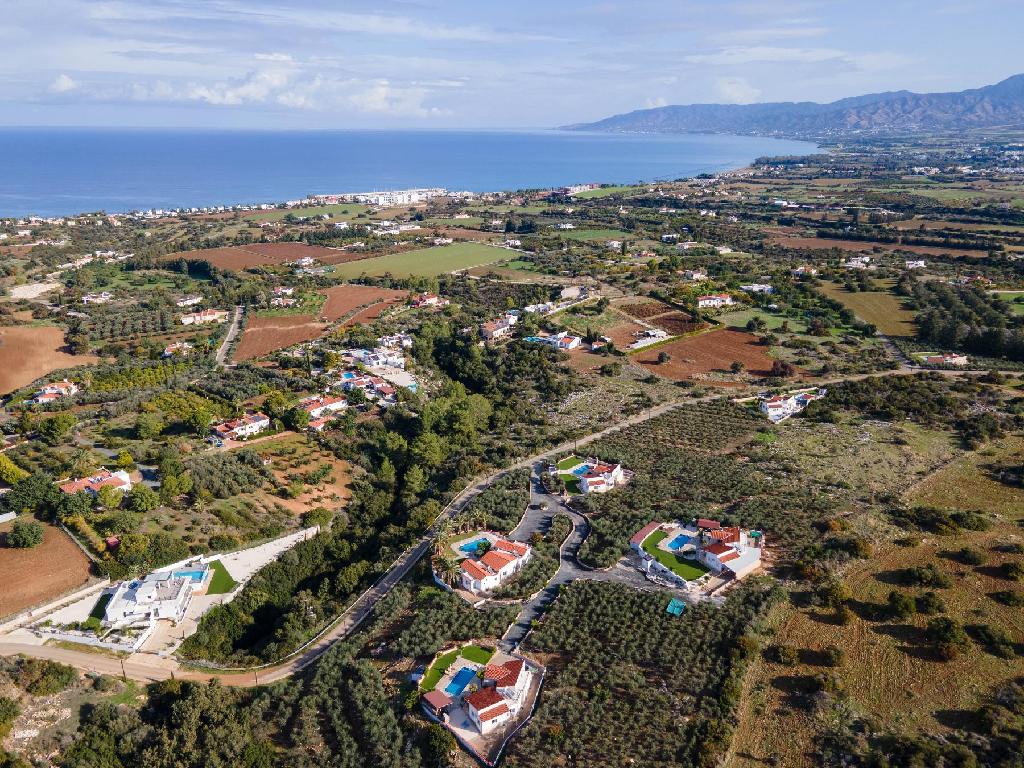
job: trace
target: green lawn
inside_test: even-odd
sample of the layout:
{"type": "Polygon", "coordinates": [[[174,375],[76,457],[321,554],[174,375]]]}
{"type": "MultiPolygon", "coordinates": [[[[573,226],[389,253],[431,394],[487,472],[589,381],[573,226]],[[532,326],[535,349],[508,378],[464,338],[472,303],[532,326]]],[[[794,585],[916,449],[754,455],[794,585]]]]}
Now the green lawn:
{"type": "Polygon", "coordinates": [[[425,248],[335,265],[334,276],[345,279],[352,279],[364,274],[371,276],[381,276],[389,273],[395,277],[434,276],[475,266],[493,263],[507,257],[508,250],[472,242],[461,242],[445,246],[425,248]]]}
{"type": "Polygon", "coordinates": [[[619,240],[632,236],[628,233],[620,230],[612,229],[582,229],[573,231],[561,232],[562,236],[567,239],[581,241],[608,240],[615,239],[619,240]]]}
{"type": "Polygon", "coordinates": [[[432,691],[436,687],[445,673],[455,662],[459,657],[481,665],[486,665],[494,655],[495,651],[472,645],[453,650],[438,657],[426,672],[420,684],[422,691],[432,691]]]}
{"type": "Polygon", "coordinates": [[[556,466],[560,470],[568,470],[580,463],[580,459],[573,455],[559,461],[556,466]]]}
{"type": "Polygon", "coordinates": [[[502,266],[509,269],[525,271],[537,271],[537,265],[533,262],[520,259],[515,259],[505,263],[502,266]]]}
{"type": "Polygon", "coordinates": [[[643,549],[660,563],[668,568],[680,577],[689,581],[694,580],[707,573],[708,569],[696,561],[682,558],[675,554],[658,549],[656,545],[669,535],[664,531],[657,530],[645,539],[642,545],[643,549]]]}
{"type": "Polygon", "coordinates": [[[609,186],[577,193],[571,196],[577,199],[589,199],[600,198],[630,191],[635,191],[638,187],[624,186],[609,186]]]}
{"type": "Polygon", "coordinates": [[[237,585],[237,584],[221,561],[217,560],[211,563],[211,568],[213,572],[211,576],[207,593],[211,595],[218,594],[225,594],[231,592],[237,585]]]}

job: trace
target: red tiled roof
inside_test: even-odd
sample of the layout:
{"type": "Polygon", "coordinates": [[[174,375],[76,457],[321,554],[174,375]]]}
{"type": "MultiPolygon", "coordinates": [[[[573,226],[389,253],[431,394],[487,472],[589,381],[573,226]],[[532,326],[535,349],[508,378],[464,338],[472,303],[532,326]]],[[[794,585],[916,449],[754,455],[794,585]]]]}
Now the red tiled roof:
{"type": "Polygon", "coordinates": [[[740,539],[740,529],[734,526],[729,528],[713,529],[708,532],[709,536],[714,539],[725,543],[738,542],[740,539]]]}
{"type": "Polygon", "coordinates": [[[487,722],[510,711],[507,706],[503,701],[501,704],[486,712],[479,715],[481,722],[487,722]]]}
{"type": "Polygon", "coordinates": [[[648,524],[638,531],[630,540],[630,544],[641,545],[644,540],[660,526],[659,522],[655,521],[648,524]]]}
{"type": "Polygon", "coordinates": [[[116,488],[124,487],[126,485],[125,481],[109,472],[105,470],[94,476],[88,478],[76,479],[71,480],[60,485],[60,490],[67,494],[74,494],[88,489],[97,490],[102,487],[108,486],[112,486],[116,488]]]}
{"type": "Polygon", "coordinates": [[[732,551],[732,548],[719,542],[717,542],[704,548],[705,551],[716,556],[732,551]]]}
{"type": "Polygon", "coordinates": [[[508,565],[516,560],[515,556],[492,549],[479,558],[482,563],[496,572],[508,565]]]}
{"type": "Polygon", "coordinates": [[[723,564],[739,557],[739,553],[734,551],[730,553],[723,555],[719,557],[719,562],[723,563],[723,564]]]}
{"type": "Polygon", "coordinates": [[[452,700],[447,694],[439,690],[433,690],[423,695],[423,699],[435,710],[439,710],[451,704],[452,700]]]}
{"type": "Polygon", "coordinates": [[[460,566],[462,570],[466,572],[474,579],[481,580],[489,575],[486,571],[481,568],[477,563],[470,559],[466,559],[462,561],[460,566]]]}
{"type": "Polygon", "coordinates": [[[501,665],[487,665],[485,669],[485,678],[493,679],[497,686],[504,686],[515,685],[521,675],[524,665],[523,659],[512,659],[501,665]]]}
{"type": "Polygon", "coordinates": [[[499,539],[494,544],[494,548],[500,551],[510,552],[520,557],[525,555],[528,551],[528,547],[526,544],[519,542],[514,542],[503,539],[499,539]]]}
{"type": "Polygon", "coordinates": [[[499,704],[503,704],[504,700],[494,687],[486,687],[469,694],[464,697],[464,701],[467,703],[479,713],[489,708],[499,704]]]}
{"type": "Polygon", "coordinates": [[[697,521],[697,527],[707,529],[716,529],[721,528],[721,523],[718,521],[707,519],[699,518],[697,521]]]}

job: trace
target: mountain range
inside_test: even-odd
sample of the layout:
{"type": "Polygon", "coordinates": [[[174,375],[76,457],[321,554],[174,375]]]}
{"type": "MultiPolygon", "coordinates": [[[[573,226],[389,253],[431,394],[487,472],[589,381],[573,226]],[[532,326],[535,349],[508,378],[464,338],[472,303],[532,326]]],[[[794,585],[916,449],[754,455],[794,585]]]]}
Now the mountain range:
{"type": "Polygon", "coordinates": [[[563,126],[567,130],[655,133],[722,133],[813,138],[859,134],[901,134],[919,132],[1001,128],[1024,129],[1024,74],[1018,74],[993,85],[956,92],[920,94],[907,91],[886,92],[842,99],[831,103],[785,102],[741,105],[711,104],[674,105],[633,111],[593,122],[563,126]]]}

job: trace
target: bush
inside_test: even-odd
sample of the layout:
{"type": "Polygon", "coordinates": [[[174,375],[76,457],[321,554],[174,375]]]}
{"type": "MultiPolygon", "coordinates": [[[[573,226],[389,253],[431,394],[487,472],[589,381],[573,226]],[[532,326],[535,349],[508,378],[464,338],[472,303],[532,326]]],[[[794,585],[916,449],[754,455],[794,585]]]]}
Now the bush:
{"type": "Polygon", "coordinates": [[[1024,580],[1024,563],[1020,562],[1010,562],[1002,564],[1000,571],[1003,578],[1014,581],[1019,581],[1024,580]]]}
{"type": "Polygon", "coordinates": [[[302,514],[302,523],[303,527],[310,527],[319,526],[326,529],[330,524],[334,514],[329,510],[323,507],[317,507],[302,514]]]}
{"type": "Polygon", "coordinates": [[[1024,592],[1008,591],[1000,591],[989,594],[991,598],[1005,605],[1013,607],[1024,607],[1024,592]]]}
{"type": "Polygon", "coordinates": [[[965,547],[960,549],[956,556],[959,561],[967,565],[977,566],[985,563],[985,557],[982,552],[974,548],[969,547],[965,547]]]}
{"type": "Polygon", "coordinates": [[[791,646],[780,644],[771,645],[767,650],[767,655],[770,661],[787,666],[795,666],[799,660],[799,653],[797,649],[791,646]]]}
{"type": "Polygon", "coordinates": [[[842,649],[835,646],[828,646],[823,652],[823,660],[826,665],[832,667],[840,666],[843,660],[844,655],[842,649]]]}
{"type": "Polygon", "coordinates": [[[17,684],[29,693],[38,696],[49,696],[64,690],[73,684],[78,680],[78,673],[73,667],[47,660],[27,658],[19,660],[17,677],[17,684]]]}
{"type": "Polygon", "coordinates": [[[926,626],[925,637],[939,658],[943,660],[951,660],[968,646],[968,637],[963,627],[956,621],[948,617],[943,616],[931,619],[926,626]]]}
{"type": "Polygon", "coordinates": [[[899,571],[899,577],[907,585],[940,588],[949,588],[952,583],[949,577],[938,569],[932,562],[924,566],[917,566],[899,571]]]}
{"type": "Polygon", "coordinates": [[[37,546],[43,542],[44,534],[43,526],[39,523],[35,521],[19,521],[15,522],[12,529],[7,535],[6,539],[8,546],[19,548],[32,548],[37,546]]]}
{"type": "Polygon", "coordinates": [[[20,713],[20,707],[16,701],[7,697],[0,696],[0,741],[6,738],[9,733],[14,721],[20,713]]]}
{"type": "Polygon", "coordinates": [[[934,592],[929,591],[915,597],[915,603],[917,612],[925,615],[933,615],[945,612],[946,608],[942,599],[934,592]]]}
{"type": "Polygon", "coordinates": [[[907,594],[894,590],[889,593],[887,603],[890,616],[894,619],[903,620],[912,616],[916,611],[916,607],[915,600],[907,594]]]}

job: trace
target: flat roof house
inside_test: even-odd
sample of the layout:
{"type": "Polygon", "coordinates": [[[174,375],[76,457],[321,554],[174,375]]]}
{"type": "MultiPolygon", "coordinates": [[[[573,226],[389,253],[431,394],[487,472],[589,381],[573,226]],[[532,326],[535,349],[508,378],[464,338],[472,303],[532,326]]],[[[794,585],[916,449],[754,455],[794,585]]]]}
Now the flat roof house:
{"type": "Polygon", "coordinates": [[[153,622],[157,620],[169,620],[177,624],[183,617],[191,601],[193,590],[191,578],[165,574],[152,574],[142,579],[120,583],[105,608],[104,621],[112,625],[124,625],[142,622],[153,622]]]}
{"type": "Polygon", "coordinates": [[[731,305],[735,303],[732,297],[728,294],[723,293],[721,294],[715,294],[700,296],[697,299],[697,308],[717,308],[731,305]]]}
{"type": "Polygon", "coordinates": [[[215,323],[221,323],[226,321],[228,314],[225,310],[212,309],[202,310],[202,311],[183,315],[179,321],[184,325],[215,323]]]}

